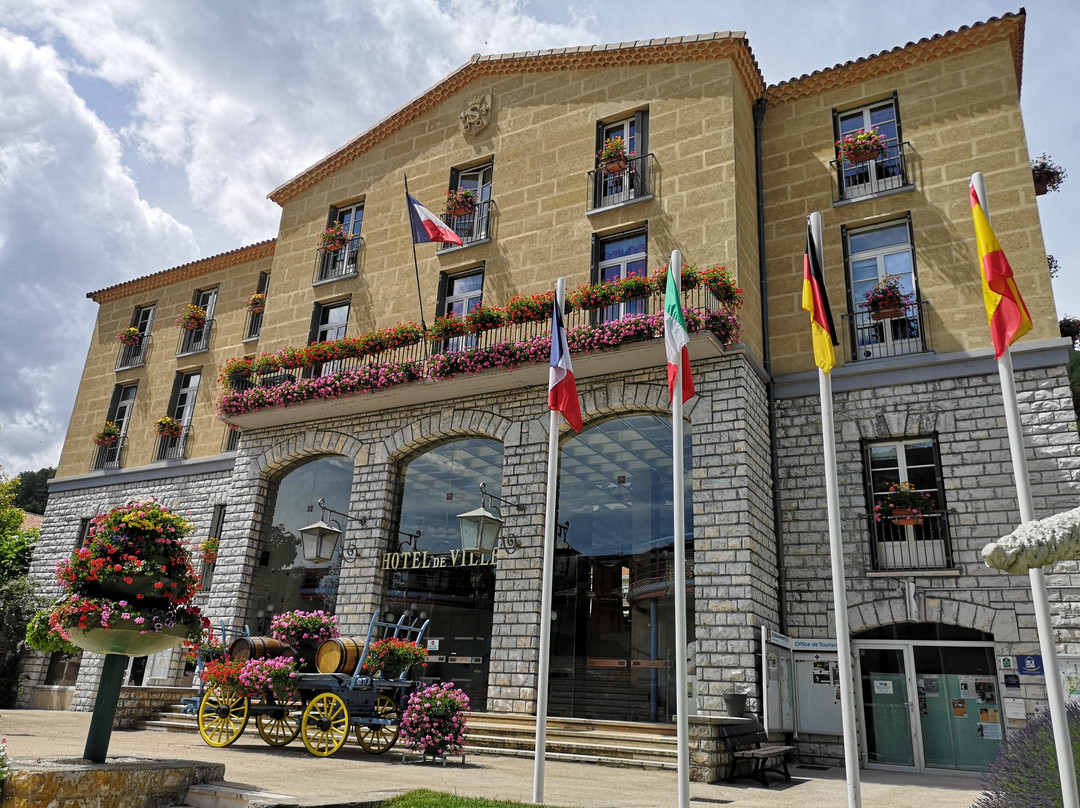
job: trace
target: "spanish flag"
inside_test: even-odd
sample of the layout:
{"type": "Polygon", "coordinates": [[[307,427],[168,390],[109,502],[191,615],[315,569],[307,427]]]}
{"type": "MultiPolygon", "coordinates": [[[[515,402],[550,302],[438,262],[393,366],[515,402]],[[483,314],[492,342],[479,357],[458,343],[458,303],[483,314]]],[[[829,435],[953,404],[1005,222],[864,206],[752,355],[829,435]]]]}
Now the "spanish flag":
{"type": "Polygon", "coordinates": [[[1014,281],[1012,270],[980,203],[973,184],[969,189],[978,252],[980,261],[983,296],[993,341],[996,358],[1000,358],[1009,346],[1031,329],[1032,321],[1014,281]]]}
{"type": "Polygon", "coordinates": [[[822,371],[829,373],[836,363],[834,346],[838,344],[822,272],[809,223],[808,222],[806,252],[804,258],[804,265],[802,299],[802,308],[810,313],[815,362],[822,371]]]}

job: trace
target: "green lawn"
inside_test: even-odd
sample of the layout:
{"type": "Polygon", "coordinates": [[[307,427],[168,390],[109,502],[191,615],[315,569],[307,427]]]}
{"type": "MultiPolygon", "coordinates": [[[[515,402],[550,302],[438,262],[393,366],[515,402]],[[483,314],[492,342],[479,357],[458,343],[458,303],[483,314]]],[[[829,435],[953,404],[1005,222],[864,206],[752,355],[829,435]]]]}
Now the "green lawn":
{"type": "Polygon", "coordinates": [[[409,792],[389,800],[384,804],[385,808],[536,808],[535,804],[462,797],[423,789],[409,792]]]}

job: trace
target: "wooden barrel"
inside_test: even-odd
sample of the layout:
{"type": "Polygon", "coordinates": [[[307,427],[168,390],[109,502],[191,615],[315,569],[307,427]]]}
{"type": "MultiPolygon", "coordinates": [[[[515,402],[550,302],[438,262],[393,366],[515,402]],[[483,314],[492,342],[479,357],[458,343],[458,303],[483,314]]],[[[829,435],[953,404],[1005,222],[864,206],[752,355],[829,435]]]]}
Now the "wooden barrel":
{"type": "Polygon", "coordinates": [[[320,646],[316,658],[316,669],[321,673],[338,673],[353,674],[364,648],[364,639],[356,637],[340,637],[324,641],[320,646]]]}
{"type": "Polygon", "coordinates": [[[290,656],[294,653],[289,646],[271,637],[261,636],[252,637],[242,636],[231,643],[228,650],[229,657],[233,660],[245,661],[256,658],[270,658],[282,656],[290,656]]]}

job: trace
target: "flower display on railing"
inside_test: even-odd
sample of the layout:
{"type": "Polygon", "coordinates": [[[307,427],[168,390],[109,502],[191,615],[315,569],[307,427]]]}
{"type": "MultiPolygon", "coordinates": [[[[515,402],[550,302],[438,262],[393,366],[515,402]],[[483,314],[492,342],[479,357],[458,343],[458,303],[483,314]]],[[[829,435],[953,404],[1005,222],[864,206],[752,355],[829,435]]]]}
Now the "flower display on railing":
{"type": "Polygon", "coordinates": [[[241,667],[238,674],[239,686],[245,691],[249,698],[265,698],[270,695],[279,703],[293,701],[299,698],[297,687],[297,664],[292,658],[286,657],[248,659],[241,667]]]}
{"type": "Polygon", "coordinates": [[[518,324],[543,321],[550,317],[555,296],[554,290],[538,294],[525,296],[519,296],[511,298],[503,309],[504,316],[507,323],[518,324]]]}
{"type": "Polygon", "coordinates": [[[137,345],[141,342],[142,334],[137,327],[129,327],[118,332],[115,338],[117,342],[127,346],[132,346],[137,345]]]}
{"type": "MultiPolygon", "coordinates": [[[[683,264],[681,276],[681,291],[684,293],[697,287],[701,280],[695,263],[689,262],[683,264]]],[[[650,276],[650,281],[654,294],[662,297],[665,293],[670,262],[666,262],[663,266],[653,271],[650,276]]]]}
{"type": "Polygon", "coordinates": [[[208,564],[215,564],[218,557],[220,545],[220,539],[216,537],[208,537],[197,546],[204,562],[208,564]]]}
{"type": "Polygon", "coordinates": [[[597,161],[606,173],[615,173],[626,169],[629,161],[635,157],[635,153],[627,152],[625,142],[621,136],[605,139],[603,146],[597,156],[597,161]]]}
{"type": "Polygon", "coordinates": [[[367,666],[372,669],[379,669],[385,678],[395,678],[410,667],[414,665],[425,664],[427,659],[427,651],[416,642],[393,637],[388,637],[372,642],[365,661],[367,666]]]}
{"type": "Polygon", "coordinates": [[[743,299],[743,290],[725,267],[720,264],[713,267],[699,272],[700,281],[705,285],[719,302],[723,305],[736,308],[742,305],[743,299]]]}
{"type": "Polygon", "coordinates": [[[430,339],[438,341],[452,338],[462,336],[468,333],[468,326],[466,320],[453,314],[442,317],[437,317],[434,323],[428,330],[428,335],[430,339]]]}
{"type": "Polygon", "coordinates": [[[873,128],[868,131],[860,130],[852,134],[847,135],[835,143],[841,159],[846,163],[853,164],[875,159],[886,152],[888,147],[886,138],[880,134],[877,128],[873,128]]]}
{"type": "Polygon", "coordinates": [[[1039,157],[1030,159],[1030,164],[1037,195],[1041,195],[1049,191],[1057,191],[1067,177],[1065,169],[1055,163],[1047,154],[1043,153],[1039,157]]]}
{"type": "Polygon", "coordinates": [[[341,637],[337,617],[320,610],[310,612],[298,611],[287,611],[275,615],[270,625],[270,635],[283,643],[295,646],[303,643],[316,645],[324,641],[341,637]]]}
{"type": "Polygon", "coordinates": [[[345,247],[353,236],[340,221],[334,221],[330,226],[320,233],[318,250],[319,254],[324,254],[337,251],[345,247]]]}
{"type": "Polygon", "coordinates": [[[503,313],[497,308],[486,306],[478,302],[465,317],[466,326],[468,331],[475,334],[484,332],[499,327],[503,322],[503,313]]]}
{"type": "Polygon", "coordinates": [[[451,682],[428,685],[412,694],[402,716],[400,727],[400,735],[407,748],[429,755],[443,756],[460,754],[466,743],[466,716],[470,709],[470,698],[451,682]]]}
{"type": "Polygon", "coordinates": [[[914,302],[914,293],[904,291],[900,277],[892,274],[886,274],[872,289],[865,294],[865,308],[873,319],[888,319],[903,316],[906,311],[914,302]]]}
{"type": "Polygon", "coordinates": [[[190,602],[198,588],[198,580],[182,540],[192,527],[183,519],[151,499],[136,500],[98,516],[92,521],[86,544],[56,565],[57,582],[69,592],[47,611],[50,631],[79,645],[81,633],[100,629],[120,629],[141,633],[183,633],[194,640],[208,623],[190,602]]]}
{"type": "Polygon", "coordinates": [[[256,292],[249,296],[246,301],[246,305],[249,312],[256,314],[263,313],[265,309],[266,298],[266,294],[262,292],[256,292]]]}
{"type": "Polygon", "coordinates": [[[178,438],[182,434],[183,428],[183,424],[178,420],[170,416],[164,416],[156,421],[154,427],[155,434],[167,438],[178,438]]]}
{"type": "Polygon", "coordinates": [[[906,480],[902,482],[890,484],[888,494],[874,506],[875,521],[881,522],[883,518],[894,517],[901,519],[907,516],[919,517],[935,509],[935,502],[929,494],[916,491],[915,486],[906,480]]]}
{"type": "Polygon", "coordinates": [[[112,422],[107,421],[99,432],[94,435],[93,442],[100,447],[112,447],[116,445],[121,435],[121,431],[119,426],[112,422]]]}
{"type": "Polygon", "coordinates": [[[444,207],[444,215],[463,216],[473,213],[478,203],[478,197],[476,192],[472,190],[458,188],[460,189],[452,189],[447,191],[444,207]]]}
{"type": "Polygon", "coordinates": [[[202,327],[206,321],[207,313],[205,309],[194,304],[188,304],[182,308],[180,312],[175,319],[175,324],[186,330],[195,330],[202,327]]]}
{"type": "Polygon", "coordinates": [[[585,310],[603,308],[613,305],[621,300],[621,281],[607,281],[590,285],[582,285],[569,294],[567,298],[572,308],[585,310]]]}

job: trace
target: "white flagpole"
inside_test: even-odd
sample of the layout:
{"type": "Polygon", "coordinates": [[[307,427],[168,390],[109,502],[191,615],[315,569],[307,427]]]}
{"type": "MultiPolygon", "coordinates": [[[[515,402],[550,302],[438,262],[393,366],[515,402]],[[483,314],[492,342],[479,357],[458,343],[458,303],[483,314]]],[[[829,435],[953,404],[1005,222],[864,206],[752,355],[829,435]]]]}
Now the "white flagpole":
{"type": "MultiPolygon", "coordinates": [[[[834,610],[837,636],[843,734],[848,808],[861,808],[861,797],[858,748],[856,733],[854,679],[846,597],[846,585],[839,508],[833,404],[830,374],[818,368],[822,427],[834,610]]],[[[824,277],[822,222],[820,213],[814,212],[810,216],[813,245],[824,277]]]]}
{"type": "MultiPolygon", "coordinates": [[[[675,576],[675,645],[678,785],[677,790],[677,808],[689,808],[689,738],[687,705],[686,658],[686,584],[684,479],[682,365],[681,360],[676,363],[677,371],[673,388],[675,392],[672,402],[674,552],[675,576]]],[[[682,267],[681,251],[672,251],[668,272],[675,278],[678,306],[682,303],[681,279],[682,267]]]]}
{"type": "MultiPolygon", "coordinates": [[[[1078,791],[1068,719],[1057,657],[1047,588],[1042,567],[1033,567],[1028,571],[1044,668],[1044,675],[1056,749],[1063,803],[1068,808],[1078,808],[1078,791]]],[[[1010,449],[1021,524],[1035,520],[1032,498],[1010,348],[1006,348],[998,363],[1010,449]]],[[[990,216],[987,204],[983,174],[977,171],[970,179],[983,211],[989,222],[990,216]]]]}
{"type": "MultiPolygon", "coordinates": [[[[549,657],[551,626],[554,538],[556,519],[559,437],[559,412],[550,409],[549,416],[549,432],[545,519],[543,553],[542,592],[540,614],[540,631],[538,667],[533,799],[534,804],[542,804],[544,799],[544,783],[546,751],[546,724],[548,699],[549,657]]],[[[563,311],[565,296],[565,278],[558,278],[556,286],[556,306],[563,311]]]]}

